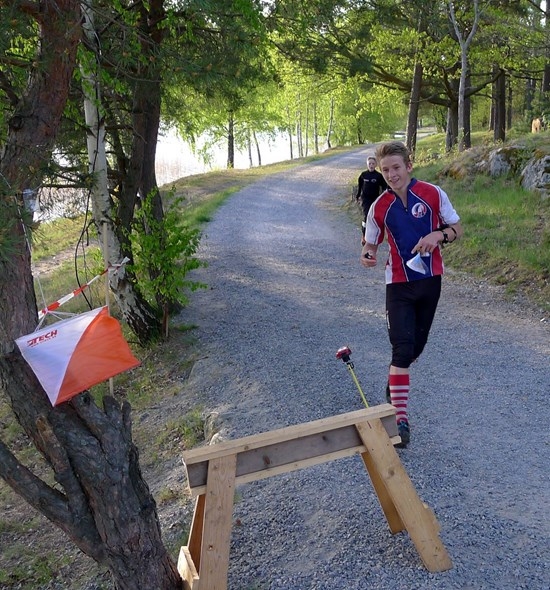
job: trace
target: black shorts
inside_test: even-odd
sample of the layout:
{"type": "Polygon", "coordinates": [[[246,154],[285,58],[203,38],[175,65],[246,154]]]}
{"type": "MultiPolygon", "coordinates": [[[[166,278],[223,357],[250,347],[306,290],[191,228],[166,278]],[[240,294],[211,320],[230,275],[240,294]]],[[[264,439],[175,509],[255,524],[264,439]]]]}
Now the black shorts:
{"type": "Polygon", "coordinates": [[[386,315],[389,337],[392,348],[392,365],[401,368],[408,368],[412,362],[420,356],[427,342],[429,333],[436,311],[441,292],[441,275],[409,282],[387,284],[386,289],[386,315]]]}

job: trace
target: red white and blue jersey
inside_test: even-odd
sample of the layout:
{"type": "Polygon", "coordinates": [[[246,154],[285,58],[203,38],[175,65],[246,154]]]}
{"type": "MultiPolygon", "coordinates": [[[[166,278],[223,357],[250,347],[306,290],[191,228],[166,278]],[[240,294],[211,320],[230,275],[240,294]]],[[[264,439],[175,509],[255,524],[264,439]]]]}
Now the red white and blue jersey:
{"type": "Polygon", "coordinates": [[[373,203],[368,215],[365,233],[366,242],[379,245],[383,242],[386,233],[389,246],[389,254],[385,270],[386,284],[412,281],[442,275],[444,271],[443,261],[440,248],[435,249],[431,255],[422,258],[428,268],[428,272],[423,274],[409,268],[405,263],[416,255],[411,252],[420,239],[435,230],[443,224],[456,224],[460,219],[446,193],[438,186],[413,178],[408,186],[407,207],[405,207],[401,199],[389,188],[373,203]]]}

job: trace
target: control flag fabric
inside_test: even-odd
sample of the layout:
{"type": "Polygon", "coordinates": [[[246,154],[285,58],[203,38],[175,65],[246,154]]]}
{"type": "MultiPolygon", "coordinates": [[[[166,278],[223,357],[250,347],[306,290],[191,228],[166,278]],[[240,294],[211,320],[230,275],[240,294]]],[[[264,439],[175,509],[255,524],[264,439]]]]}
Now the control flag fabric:
{"type": "Polygon", "coordinates": [[[117,320],[109,315],[108,307],[102,307],[58,322],[35,332],[18,338],[16,342],[24,358],[28,362],[47,394],[53,407],[72,398],[79,393],[124,371],[138,366],[140,362],[135,358],[122,334],[121,326],[117,320]]]}

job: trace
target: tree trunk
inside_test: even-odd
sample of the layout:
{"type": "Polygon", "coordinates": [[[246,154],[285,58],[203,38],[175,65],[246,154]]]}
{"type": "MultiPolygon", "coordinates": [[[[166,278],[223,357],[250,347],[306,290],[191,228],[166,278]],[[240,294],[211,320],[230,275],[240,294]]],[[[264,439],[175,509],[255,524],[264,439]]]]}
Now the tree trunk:
{"type": "Polygon", "coordinates": [[[328,122],[327,136],[326,141],[328,149],[332,148],[331,147],[331,138],[333,126],[334,110],[334,98],[335,97],[331,96],[330,107],[329,124],[328,122]]]}
{"type": "Polygon", "coordinates": [[[250,129],[248,129],[247,132],[247,149],[249,161],[249,168],[253,168],[252,147],[252,139],[250,129]]]}
{"type": "Polygon", "coordinates": [[[473,0],[474,10],[473,22],[468,34],[465,38],[456,18],[453,1],[449,0],[449,12],[451,19],[461,50],[461,70],[458,95],[458,149],[460,153],[466,148],[465,136],[466,132],[465,115],[466,83],[469,76],[468,55],[468,49],[476,32],[479,20],[479,4],[478,0],[473,0]]]}
{"type": "Polygon", "coordinates": [[[288,104],[286,108],[287,116],[287,128],[289,141],[290,159],[291,160],[293,160],[293,139],[291,122],[290,115],[290,110],[288,104]]]}
{"type": "Polygon", "coordinates": [[[8,258],[0,256],[0,383],[21,426],[40,452],[54,476],[57,488],[48,485],[20,463],[4,443],[0,442],[0,476],[19,494],[66,533],[82,551],[110,570],[118,590],[151,589],[176,590],[183,586],[176,567],[163,545],[154,500],[140,472],[137,450],[131,439],[130,407],[126,404],[120,405],[110,397],[105,399],[103,409],[98,408],[87,393],[82,394],[55,408],[51,406],[35,375],[15,347],[15,339],[34,330],[38,318],[31,271],[30,255],[22,221],[16,208],[10,207],[14,196],[20,195],[25,188],[38,186],[41,181],[40,172],[51,155],[76,62],[76,52],[81,36],[81,14],[79,0],[41,1],[35,15],[40,35],[39,47],[48,51],[35,57],[36,68],[30,72],[28,87],[10,121],[5,145],[0,162],[0,176],[10,189],[0,193],[4,226],[13,227],[14,253],[8,258]]]}
{"type": "Polygon", "coordinates": [[[508,79],[507,84],[507,97],[506,120],[506,128],[509,129],[512,127],[513,119],[513,91],[512,84],[510,79],[508,79]]]}
{"type": "MultiPolygon", "coordinates": [[[[472,147],[471,130],[471,100],[470,96],[467,92],[464,98],[464,146],[467,150],[472,147]]],[[[470,86],[471,83],[469,71],[466,80],[466,88],[467,90],[470,86]]]]}
{"type": "Polygon", "coordinates": [[[296,137],[297,141],[298,157],[301,158],[304,156],[303,143],[302,120],[302,114],[301,109],[298,109],[296,116],[296,137]]]}
{"type": "MultiPolygon", "coordinates": [[[[542,99],[541,110],[543,115],[550,107],[550,50],[546,43],[545,54],[546,62],[544,66],[542,82],[542,99]]],[[[550,6],[547,0],[545,3],[544,18],[544,25],[547,39],[550,31],[550,6]]]]}
{"type": "Polygon", "coordinates": [[[231,112],[229,113],[228,124],[227,147],[228,151],[227,162],[227,169],[233,169],[235,164],[235,149],[234,126],[234,120],[233,113],[231,112]]]}
{"type": "Polygon", "coordinates": [[[528,78],[525,82],[524,106],[524,110],[527,115],[528,120],[532,119],[533,111],[533,103],[535,95],[536,87],[536,80],[533,78],[528,78]]]}
{"type": "Polygon", "coordinates": [[[416,148],[417,134],[418,117],[420,102],[423,73],[423,67],[420,62],[416,62],[414,69],[409,105],[406,133],[406,145],[411,152],[414,152],[416,148]]]}
{"type": "Polygon", "coordinates": [[[130,407],[126,403],[121,406],[112,398],[106,397],[101,411],[86,392],[55,408],[49,407],[49,403],[22,358],[15,356],[0,359],[0,372],[18,420],[52,469],[63,492],[50,487],[22,467],[4,445],[0,445],[0,474],[13,489],[62,529],[80,549],[110,571],[117,590],[132,590],[138,588],[181,589],[182,583],[175,565],[163,545],[155,502],[141,473],[137,449],[131,439],[130,407]],[[9,371],[5,364],[10,364],[13,369],[9,371]]]}
{"type": "Polygon", "coordinates": [[[261,152],[259,144],[256,133],[255,131],[252,132],[253,136],[254,142],[256,149],[258,160],[258,166],[262,166],[261,152]]]}
{"type": "Polygon", "coordinates": [[[319,138],[318,123],[317,108],[317,104],[318,103],[314,102],[313,109],[313,127],[314,143],[315,155],[319,154],[319,138]]]}
{"type": "Polygon", "coordinates": [[[494,86],[494,94],[493,98],[494,108],[494,140],[504,142],[506,137],[506,79],[505,72],[495,65],[496,70],[498,74],[494,86]]]}
{"type": "MultiPolygon", "coordinates": [[[[160,75],[154,57],[162,40],[163,32],[158,26],[163,14],[163,0],[153,0],[148,7],[141,4],[138,25],[142,55],[151,57],[145,65],[140,66],[133,88],[133,101],[131,111],[131,122],[132,140],[128,159],[124,152],[123,141],[113,133],[112,140],[120,163],[119,169],[124,171],[119,185],[116,217],[119,223],[109,234],[108,249],[111,264],[126,256],[133,262],[133,257],[129,237],[139,197],[153,199],[153,215],[156,220],[163,220],[164,212],[155,172],[156,150],[160,120],[161,87],[159,83],[160,75]]],[[[156,300],[157,310],[145,299],[139,289],[135,275],[131,269],[124,267],[118,272],[110,275],[110,286],[124,319],[141,343],[146,345],[165,333],[167,303],[161,296],[156,300]]],[[[149,274],[154,278],[157,269],[149,269],[149,274]]],[[[98,233],[103,229],[98,226],[98,233]]]]}
{"type": "Polygon", "coordinates": [[[305,147],[304,154],[307,158],[309,151],[309,100],[306,104],[305,130],[305,147]]]}
{"type": "Polygon", "coordinates": [[[447,152],[451,151],[453,147],[457,144],[458,136],[458,106],[457,102],[452,102],[448,109],[447,114],[446,142],[446,150],[447,152]]]}

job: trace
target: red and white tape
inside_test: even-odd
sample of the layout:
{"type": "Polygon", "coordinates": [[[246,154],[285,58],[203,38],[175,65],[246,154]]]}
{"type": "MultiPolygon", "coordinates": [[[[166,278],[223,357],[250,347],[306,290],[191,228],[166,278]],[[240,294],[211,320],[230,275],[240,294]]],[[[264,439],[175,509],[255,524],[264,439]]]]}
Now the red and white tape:
{"type": "Polygon", "coordinates": [[[112,270],[116,271],[130,260],[128,258],[124,258],[121,263],[110,266],[105,269],[99,274],[83,285],[42,309],[38,313],[38,317],[40,321],[49,313],[53,312],[73,298],[81,293],[94,282],[109,271],[112,270]]]}

